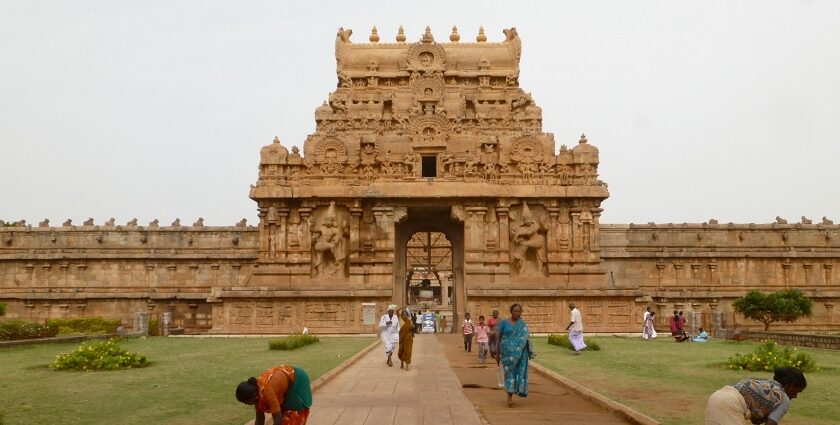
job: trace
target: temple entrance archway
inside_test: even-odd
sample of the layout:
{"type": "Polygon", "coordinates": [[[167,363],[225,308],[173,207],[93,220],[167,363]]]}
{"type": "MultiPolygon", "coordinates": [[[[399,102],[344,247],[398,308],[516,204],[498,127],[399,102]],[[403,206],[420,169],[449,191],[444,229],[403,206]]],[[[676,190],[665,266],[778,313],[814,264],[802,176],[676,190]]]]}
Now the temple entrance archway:
{"type": "Polygon", "coordinates": [[[464,265],[464,229],[462,223],[451,218],[449,206],[445,207],[409,207],[407,218],[396,225],[395,232],[394,298],[399,304],[412,306],[416,309],[440,311],[441,315],[446,318],[445,329],[454,329],[465,308],[464,265]]]}

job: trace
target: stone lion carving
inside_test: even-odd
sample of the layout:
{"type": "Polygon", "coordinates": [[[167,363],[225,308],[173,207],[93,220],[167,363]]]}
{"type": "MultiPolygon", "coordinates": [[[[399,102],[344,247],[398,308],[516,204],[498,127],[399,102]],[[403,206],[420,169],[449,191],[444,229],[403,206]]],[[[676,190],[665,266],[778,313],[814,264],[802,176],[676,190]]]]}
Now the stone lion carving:
{"type": "Polygon", "coordinates": [[[312,245],[313,249],[312,264],[313,276],[330,277],[345,277],[345,267],[347,252],[347,238],[349,234],[349,227],[346,221],[340,221],[336,211],[335,202],[331,202],[320,224],[312,229],[312,245]]]}
{"type": "Polygon", "coordinates": [[[511,273],[515,276],[545,276],[547,258],[546,235],[547,228],[541,219],[535,218],[527,204],[523,203],[518,217],[512,217],[510,228],[511,242],[510,246],[511,262],[511,273]]]}

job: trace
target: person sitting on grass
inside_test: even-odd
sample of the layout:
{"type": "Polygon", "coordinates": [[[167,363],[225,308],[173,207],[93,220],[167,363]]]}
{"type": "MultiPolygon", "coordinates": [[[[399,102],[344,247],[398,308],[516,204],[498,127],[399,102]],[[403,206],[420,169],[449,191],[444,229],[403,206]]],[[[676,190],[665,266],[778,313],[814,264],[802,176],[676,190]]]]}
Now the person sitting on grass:
{"type": "Polygon", "coordinates": [[[708,340],[708,335],[705,330],[701,327],[702,328],[699,328],[700,333],[690,341],[694,342],[707,342],[708,340]]]}
{"type": "Polygon", "coordinates": [[[256,412],[255,425],[264,425],[266,412],[272,414],[272,425],[306,425],[312,403],[312,395],[309,376],[305,371],[299,368],[285,365],[269,368],[257,378],[251,377],[246,381],[239,384],[236,389],[236,399],[245,404],[254,405],[256,412]]]}
{"type": "Polygon", "coordinates": [[[705,425],[719,425],[758,424],[777,425],[790,406],[791,400],[796,398],[798,394],[806,388],[807,384],[804,374],[800,370],[790,367],[776,369],[772,379],[747,378],[733,385],[728,385],[715,392],[709,397],[705,417],[705,425]]]}

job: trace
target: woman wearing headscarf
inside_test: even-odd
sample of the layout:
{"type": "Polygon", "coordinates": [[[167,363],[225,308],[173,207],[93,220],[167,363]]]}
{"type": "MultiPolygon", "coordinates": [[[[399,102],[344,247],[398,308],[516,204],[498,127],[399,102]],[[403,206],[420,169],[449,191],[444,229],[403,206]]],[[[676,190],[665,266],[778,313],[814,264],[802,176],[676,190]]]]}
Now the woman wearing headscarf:
{"type": "Polygon", "coordinates": [[[401,313],[402,323],[399,332],[399,342],[398,357],[401,363],[400,368],[408,370],[411,362],[413,346],[414,333],[414,327],[411,316],[407,310],[403,310],[401,313]]]}
{"type": "Polygon", "coordinates": [[[236,399],[245,404],[254,405],[256,412],[255,425],[265,425],[265,413],[271,413],[273,425],[306,425],[312,403],[312,395],[309,376],[300,368],[285,365],[269,368],[257,378],[252,377],[238,385],[236,391],[236,399]]]}
{"type": "Polygon", "coordinates": [[[705,418],[705,425],[725,425],[760,424],[777,425],[790,406],[791,400],[796,398],[798,394],[806,388],[807,382],[802,372],[794,368],[787,367],[775,369],[773,379],[747,378],[733,385],[728,385],[713,393],[709,398],[705,418]]]}
{"type": "Polygon", "coordinates": [[[507,399],[508,406],[513,406],[512,395],[516,394],[521,397],[528,397],[528,378],[527,373],[530,354],[529,333],[527,325],[521,315],[523,310],[520,304],[516,303],[510,306],[511,317],[500,322],[498,329],[499,354],[497,358],[497,365],[502,364],[504,368],[504,383],[508,398],[507,399]]]}
{"type": "Polygon", "coordinates": [[[395,346],[398,342],[400,329],[399,319],[395,313],[396,305],[388,305],[388,312],[381,317],[379,325],[380,331],[380,337],[383,343],[387,358],[386,363],[389,367],[393,366],[392,357],[393,351],[395,346]]]}

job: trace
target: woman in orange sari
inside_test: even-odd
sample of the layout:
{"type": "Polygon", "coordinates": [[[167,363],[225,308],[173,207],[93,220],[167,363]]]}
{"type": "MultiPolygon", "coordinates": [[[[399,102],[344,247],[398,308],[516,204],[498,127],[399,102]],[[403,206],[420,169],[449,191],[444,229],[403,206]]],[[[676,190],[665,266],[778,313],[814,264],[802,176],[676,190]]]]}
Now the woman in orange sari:
{"type": "Polygon", "coordinates": [[[273,425],[305,425],[312,405],[312,395],[309,377],[302,369],[295,367],[283,365],[268,369],[257,378],[252,377],[238,385],[236,392],[236,399],[245,404],[254,405],[256,413],[255,425],[264,425],[266,413],[271,415],[273,425]]]}
{"type": "Polygon", "coordinates": [[[414,330],[414,325],[412,322],[410,314],[407,310],[403,310],[401,313],[402,322],[399,333],[399,342],[398,357],[401,363],[400,367],[408,370],[411,362],[413,346],[414,330]]]}

